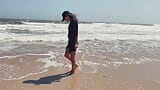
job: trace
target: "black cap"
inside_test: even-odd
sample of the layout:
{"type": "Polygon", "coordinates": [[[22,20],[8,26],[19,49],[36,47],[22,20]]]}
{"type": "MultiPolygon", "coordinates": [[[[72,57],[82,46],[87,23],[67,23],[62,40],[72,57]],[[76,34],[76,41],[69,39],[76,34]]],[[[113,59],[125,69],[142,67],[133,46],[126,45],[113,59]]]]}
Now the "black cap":
{"type": "Polygon", "coordinates": [[[70,14],[72,14],[68,11],[64,11],[62,14],[62,21],[64,21],[66,16],[70,14]]]}

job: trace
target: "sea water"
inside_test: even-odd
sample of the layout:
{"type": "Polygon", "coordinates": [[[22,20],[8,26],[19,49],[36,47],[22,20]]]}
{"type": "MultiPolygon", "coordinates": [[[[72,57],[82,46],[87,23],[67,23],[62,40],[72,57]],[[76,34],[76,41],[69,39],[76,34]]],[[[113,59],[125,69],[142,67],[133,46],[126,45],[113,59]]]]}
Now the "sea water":
{"type": "MultiPolygon", "coordinates": [[[[137,64],[141,64],[147,62],[159,62],[160,56],[159,57],[160,51],[160,24],[153,24],[149,25],[145,24],[129,24],[107,23],[79,23],[79,47],[77,53],[76,61],[79,66],[79,70],[88,73],[94,73],[104,71],[109,68],[117,69],[123,65],[137,64]]],[[[0,26],[0,79],[5,80],[21,79],[28,76],[35,74],[43,73],[47,71],[49,67],[53,67],[61,71],[65,68],[70,68],[70,64],[63,56],[65,48],[68,38],[67,39],[68,28],[68,24],[62,23],[49,23],[27,22],[22,22],[22,24],[4,24],[1,21],[0,26]]]]}

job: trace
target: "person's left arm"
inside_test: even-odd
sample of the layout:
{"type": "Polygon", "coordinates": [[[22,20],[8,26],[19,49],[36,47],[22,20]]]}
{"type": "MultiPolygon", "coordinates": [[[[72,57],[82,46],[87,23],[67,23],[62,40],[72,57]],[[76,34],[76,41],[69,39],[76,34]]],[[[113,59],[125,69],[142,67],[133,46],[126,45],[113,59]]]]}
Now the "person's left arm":
{"type": "Polygon", "coordinates": [[[78,44],[78,23],[76,22],[72,22],[71,25],[71,34],[69,38],[69,46],[74,47],[75,47],[76,44],[78,44]]]}

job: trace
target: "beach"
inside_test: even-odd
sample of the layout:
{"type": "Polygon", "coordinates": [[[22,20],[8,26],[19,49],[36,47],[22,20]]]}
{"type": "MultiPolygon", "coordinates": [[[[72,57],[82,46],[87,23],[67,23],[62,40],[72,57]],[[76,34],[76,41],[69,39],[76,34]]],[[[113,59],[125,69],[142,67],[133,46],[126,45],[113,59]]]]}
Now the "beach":
{"type": "Polygon", "coordinates": [[[0,36],[1,34],[0,42],[0,89],[3,90],[55,90],[160,90],[160,71],[158,70],[160,66],[160,25],[158,24],[149,25],[145,24],[134,24],[102,23],[79,23],[79,44],[77,52],[76,62],[79,66],[76,71],[75,75],[69,75],[65,73],[71,69],[71,63],[64,57],[64,53],[67,42],[67,24],[57,23],[49,23],[27,22],[22,22],[22,24],[7,24],[2,22],[0,25],[0,36]]]}

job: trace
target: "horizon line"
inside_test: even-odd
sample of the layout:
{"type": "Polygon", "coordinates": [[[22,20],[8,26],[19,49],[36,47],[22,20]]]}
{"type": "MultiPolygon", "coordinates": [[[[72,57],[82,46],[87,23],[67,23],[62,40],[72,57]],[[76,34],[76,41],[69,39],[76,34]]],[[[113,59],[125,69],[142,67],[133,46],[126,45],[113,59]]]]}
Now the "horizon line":
{"type": "MultiPolygon", "coordinates": [[[[136,23],[131,22],[133,23],[129,22],[131,23],[125,22],[113,22],[99,21],[79,21],[79,23],[110,23],[123,24],[127,24],[140,25],[138,24],[143,25],[152,25],[157,23],[140,23],[134,22],[136,23]]],[[[4,17],[1,18],[0,16],[0,22],[1,20],[1,19],[10,20],[8,19],[15,20],[25,20],[38,21],[45,21],[48,22],[46,21],[51,22],[63,22],[60,20],[46,19],[36,19],[22,18],[5,18],[7,17],[3,18],[4,17]]]]}

